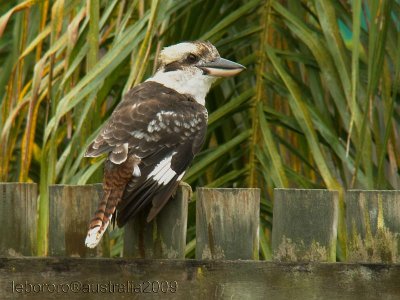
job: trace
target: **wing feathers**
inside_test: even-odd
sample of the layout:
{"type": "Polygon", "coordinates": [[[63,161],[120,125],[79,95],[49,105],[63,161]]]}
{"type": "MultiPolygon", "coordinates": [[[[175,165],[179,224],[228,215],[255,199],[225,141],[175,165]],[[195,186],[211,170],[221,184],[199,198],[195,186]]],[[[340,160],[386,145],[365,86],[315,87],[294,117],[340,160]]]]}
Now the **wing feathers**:
{"type": "Polygon", "coordinates": [[[145,82],[130,90],[114,111],[111,116],[87,151],[86,156],[98,156],[104,153],[108,153],[108,160],[116,166],[120,165],[133,155],[141,158],[132,170],[132,176],[124,189],[124,193],[118,205],[117,224],[122,227],[128,219],[152,203],[152,208],[148,217],[149,221],[155,217],[174,192],[185,171],[200,148],[204,140],[207,123],[207,112],[204,107],[186,96],[155,82],[145,82]]]}
{"type": "Polygon", "coordinates": [[[174,177],[167,185],[163,186],[161,190],[153,197],[152,203],[152,207],[150,211],[146,220],[149,222],[153,220],[154,218],[159,212],[166,204],[167,203],[178,186],[179,182],[177,179],[178,176],[174,176],[174,177]]]}
{"type": "Polygon", "coordinates": [[[132,184],[128,185],[122,198],[122,201],[119,206],[117,220],[118,226],[123,226],[129,218],[133,216],[146,206],[152,203],[153,207],[148,217],[148,221],[151,221],[167,202],[176,188],[183,175],[184,174],[175,172],[172,162],[178,153],[177,151],[165,154],[164,159],[159,159],[159,164],[146,166],[139,165],[142,171],[142,175],[141,178],[132,184]]]}
{"type": "Polygon", "coordinates": [[[124,143],[124,144],[114,147],[112,151],[109,155],[109,159],[112,160],[110,161],[116,164],[120,164],[126,161],[128,153],[128,143],[124,143]]]}
{"type": "Polygon", "coordinates": [[[166,185],[176,174],[176,173],[171,167],[172,157],[178,152],[172,152],[157,164],[153,170],[147,177],[148,180],[153,180],[157,182],[157,184],[162,185],[166,185]]]}

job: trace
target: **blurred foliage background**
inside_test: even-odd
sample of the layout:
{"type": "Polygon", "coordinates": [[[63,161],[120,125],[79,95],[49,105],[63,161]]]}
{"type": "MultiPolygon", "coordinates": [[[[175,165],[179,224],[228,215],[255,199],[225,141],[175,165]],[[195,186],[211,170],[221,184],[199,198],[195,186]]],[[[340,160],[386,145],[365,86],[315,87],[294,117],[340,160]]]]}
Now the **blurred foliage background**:
{"type": "MultiPolygon", "coordinates": [[[[261,258],[270,259],[270,236],[272,220],[272,196],[274,188],[283,187],[336,189],[341,191],[341,209],[344,208],[343,191],[347,189],[399,189],[400,143],[399,133],[400,116],[399,83],[400,57],[400,7],[398,1],[346,0],[228,0],[25,0],[0,1],[0,181],[38,182],[40,186],[39,208],[39,254],[47,254],[48,185],[56,183],[79,184],[101,181],[103,159],[84,159],[85,149],[125,92],[154,73],[154,62],[162,47],[187,40],[208,40],[215,44],[223,57],[239,62],[248,68],[235,78],[218,82],[208,96],[209,126],[206,143],[184,179],[194,187],[260,187],[262,192],[260,242],[261,258]]],[[[192,258],[194,251],[195,215],[192,201],[189,214],[187,256],[192,258]]],[[[114,255],[119,255],[121,248],[121,229],[111,232],[114,255]]],[[[339,232],[340,259],[344,254],[345,233],[341,225],[339,232]]]]}

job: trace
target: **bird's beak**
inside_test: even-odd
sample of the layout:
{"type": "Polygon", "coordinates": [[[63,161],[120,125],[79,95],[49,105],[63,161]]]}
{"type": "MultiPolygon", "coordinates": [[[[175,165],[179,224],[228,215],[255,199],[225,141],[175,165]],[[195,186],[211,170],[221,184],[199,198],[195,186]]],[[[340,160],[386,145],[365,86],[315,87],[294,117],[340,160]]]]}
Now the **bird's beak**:
{"type": "Polygon", "coordinates": [[[244,66],[226,59],[222,58],[219,58],[215,60],[214,61],[202,64],[198,66],[201,69],[208,75],[220,77],[226,77],[233,76],[239,73],[245,69],[246,69],[244,66]]]}

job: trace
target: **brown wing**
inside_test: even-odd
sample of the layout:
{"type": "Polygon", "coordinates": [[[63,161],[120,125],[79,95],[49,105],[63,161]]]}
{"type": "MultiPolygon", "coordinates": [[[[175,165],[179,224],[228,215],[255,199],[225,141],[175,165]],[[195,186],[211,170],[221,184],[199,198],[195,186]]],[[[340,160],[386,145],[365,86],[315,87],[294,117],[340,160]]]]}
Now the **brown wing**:
{"type": "Polygon", "coordinates": [[[97,156],[103,153],[109,153],[108,159],[113,163],[118,165],[125,161],[128,156],[134,155],[140,158],[139,170],[141,175],[133,178],[126,187],[121,201],[118,207],[117,223],[120,227],[132,216],[151,203],[153,207],[149,215],[148,220],[152,219],[166,203],[174,191],[187,168],[203,144],[207,125],[207,112],[204,107],[191,99],[159,84],[154,82],[145,82],[129,92],[115,110],[87,151],[86,156],[97,156]]]}

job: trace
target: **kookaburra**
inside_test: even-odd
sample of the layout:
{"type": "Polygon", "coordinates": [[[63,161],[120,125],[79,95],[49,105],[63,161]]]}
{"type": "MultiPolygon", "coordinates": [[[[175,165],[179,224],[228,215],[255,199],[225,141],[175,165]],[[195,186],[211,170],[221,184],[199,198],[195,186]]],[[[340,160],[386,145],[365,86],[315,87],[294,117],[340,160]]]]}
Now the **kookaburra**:
{"type": "Polygon", "coordinates": [[[205,98],[213,82],[220,77],[234,76],[246,68],[241,65],[221,58],[216,48],[209,42],[196,41],[194,42],[185,42],[164,48],[159,55],[157,71],[152,77],[128,91],[101,129],[99,134],[87,149],[85,157],[96,157],[103,154],[108,154],[105,164],[103,186],[104,194],[99,203],[98,209],[90,223],[85,243],[87,247],[93,248],[97,245],[116,211],[116,220],[119,228],[144,208],[152,205],[147,218],[148,223],[157,215],[173,194],[191,162],[200,149],[205,139],[208,115],[205,105],[205,98]]]}

